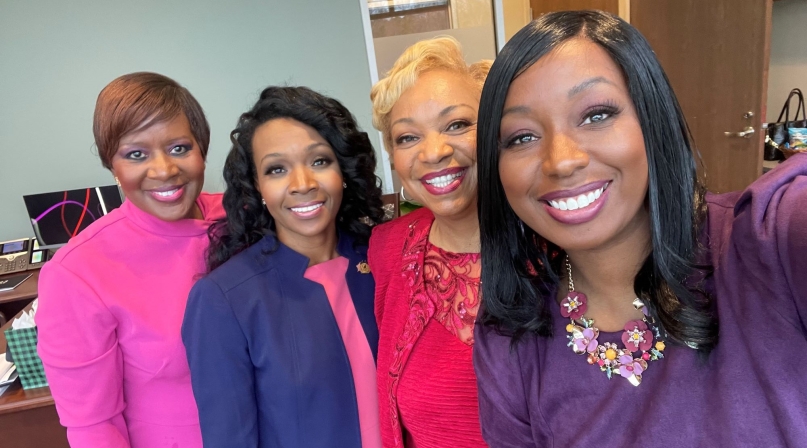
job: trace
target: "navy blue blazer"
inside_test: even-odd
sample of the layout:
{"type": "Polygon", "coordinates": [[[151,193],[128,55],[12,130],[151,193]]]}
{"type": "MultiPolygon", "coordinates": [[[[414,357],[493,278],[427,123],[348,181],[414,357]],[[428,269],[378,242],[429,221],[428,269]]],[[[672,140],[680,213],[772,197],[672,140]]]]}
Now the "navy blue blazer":
{"type": "MultiPolygon", "coordinates": [[[[308,258],[279,243],[274,236],[267,236],[198,281],[191,290],[182,327],[182,336],[190,366],[192,387],[198,406],[204,447],[352,448],[361,446],[358,410],[352,373],[344,343],[324,288],[320,284],[303,278],[309,262],[308,258]]],[[[373,309],[374,282],[372,274],[360,272],[356,265],[366,261],[366,247],[353,248],[353,239],[341,233],[337,251],[349,260],[346,281],[357,313],[374,356],[377,352],[378,332],[373,309]]]]}

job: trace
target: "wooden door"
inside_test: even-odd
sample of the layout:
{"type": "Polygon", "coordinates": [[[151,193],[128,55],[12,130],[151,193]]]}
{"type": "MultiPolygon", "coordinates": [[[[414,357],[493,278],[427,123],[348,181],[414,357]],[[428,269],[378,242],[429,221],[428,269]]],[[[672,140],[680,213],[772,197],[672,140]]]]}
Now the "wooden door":
{"type": "Polygon", "coordinates": [[[671,82],[685,114],[703,163],[702,172],[710,191],[721,192],[743,189],[762,174],[763,134],[761,125],[765,118],[772,6],[772,0],[657,0],[651,1],[633,0],[630,5],[630,21],[648,40],[655,51],[671,82]],[[738,132],[751,129],[755,132],[745,137],[736,136],[738,132]]]}
{"type": "Polygon", "coordinates": [[[550,12],[570,10],[581,10],[592,9],[605,11],[619,16],[619,0],[530,0],[530,5],[532,12],[533,19],[537,18],[541,15],[550,12]]]}

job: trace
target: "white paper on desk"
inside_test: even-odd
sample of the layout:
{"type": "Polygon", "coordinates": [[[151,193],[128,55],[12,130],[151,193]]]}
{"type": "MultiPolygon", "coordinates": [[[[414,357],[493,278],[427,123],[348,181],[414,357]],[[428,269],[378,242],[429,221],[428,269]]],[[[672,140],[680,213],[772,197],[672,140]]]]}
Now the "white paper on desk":
{"type": "Polygon", "coordinates": [[[0,383],[4,382],[10,374],[11,371],[16,369],[14,363],[8,362],[6,359],[5,353],[0,353],[0,383]]]}
{"type": "Polygon", "coordinates": [[[1,378],[0,379],[0,386],[4,386],[8,385],[12,383],[17,379],[18,375],[17,371],[16,370],[16,366],[14,366],[1,378]]]}
{"type": "Polygon", "coordinates": [[[12,330],[16,330],[35,327],[36,326],[35,322],[34,317],[35,312],[32,310],[27,312],[23,312],[20,316],[13,321],[11,326],[12,330]]]}

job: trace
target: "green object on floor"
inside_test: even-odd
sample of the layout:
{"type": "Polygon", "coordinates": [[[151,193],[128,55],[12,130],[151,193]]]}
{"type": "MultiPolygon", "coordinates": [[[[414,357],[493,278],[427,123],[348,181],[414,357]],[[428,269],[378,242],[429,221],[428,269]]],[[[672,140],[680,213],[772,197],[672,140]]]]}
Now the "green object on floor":
{"type": "Polygon", "coordinates": [[[399,204],[400,217],[401,216],[405,215],[417,209],[422,208],[422,205],[416,202],[412,201],[401,201],[399,204]]]}

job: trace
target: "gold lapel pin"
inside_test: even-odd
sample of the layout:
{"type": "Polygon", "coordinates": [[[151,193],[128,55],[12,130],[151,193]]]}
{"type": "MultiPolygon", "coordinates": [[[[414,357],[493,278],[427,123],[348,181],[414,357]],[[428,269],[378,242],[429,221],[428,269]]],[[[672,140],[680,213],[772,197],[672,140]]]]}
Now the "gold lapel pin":
{"type": "Polygon", "coordinates": [[[367,262],[366,261],[362,261],[356,265],[358,272],[362,273],[363,274],[369,274],[371,271],[369,266],[367,262]]]}

